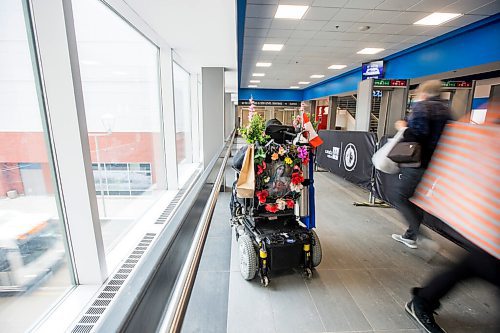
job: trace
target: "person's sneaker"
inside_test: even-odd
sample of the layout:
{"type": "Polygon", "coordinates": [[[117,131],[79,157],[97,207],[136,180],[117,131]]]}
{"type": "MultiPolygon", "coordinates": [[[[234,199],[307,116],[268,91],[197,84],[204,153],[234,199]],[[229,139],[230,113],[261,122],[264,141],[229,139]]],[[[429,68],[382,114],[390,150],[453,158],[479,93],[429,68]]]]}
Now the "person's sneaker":
{"type": "Polygon", "coordinates": [[[433,333],[446,333],[446,331],[444,330],[436,323],[432,312],[427,311],[422,307],[415,303],[415,301],[411,301],[405,304],[405,308],[406,312],[413,317],[418,324],[426,331],[424,332],[433,333]]]}
{"type": "Polygon", "coordinates": [[[392,238],[395,240],[404,244],[410,248],[415,249],[417,248],[416,241],[414,240],[409,239],[405,238],[401,235],[397,234],[392,234],[392,238]]]}

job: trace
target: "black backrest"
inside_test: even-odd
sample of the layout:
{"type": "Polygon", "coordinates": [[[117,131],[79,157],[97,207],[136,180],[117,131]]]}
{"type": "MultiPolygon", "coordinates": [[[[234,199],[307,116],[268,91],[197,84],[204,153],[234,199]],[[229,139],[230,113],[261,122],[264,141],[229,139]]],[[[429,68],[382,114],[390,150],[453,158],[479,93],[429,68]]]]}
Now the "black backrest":
{"type": "Polygon", "coordinates": [[[271,137],[276,143],[280,144],[284,144],[286,139],[287,140],[292,140],[295,136],[295,129],[293,126],[283,125],[270,125],[266,127],[265,133],[271,137]]]}

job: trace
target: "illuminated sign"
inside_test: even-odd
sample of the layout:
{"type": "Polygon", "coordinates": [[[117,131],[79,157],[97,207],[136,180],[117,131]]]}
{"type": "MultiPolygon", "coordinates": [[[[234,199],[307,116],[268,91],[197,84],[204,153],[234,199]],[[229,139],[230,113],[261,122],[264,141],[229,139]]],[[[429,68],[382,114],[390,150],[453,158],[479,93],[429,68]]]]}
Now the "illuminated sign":
{"type": "Polygon", "coordinates": [[[404,79],[375,79],[374,82],[374,86],[377,87],[406,87],[408,83],[408,80],[404,79]]]}
{"type": "Polygon", "coordinates": [[[366,63],[362,63],[362,79],[364,80],[370,78],[379,79],[384,77],[384,62],[381,60],[377,61],[374,61],[366,63]]]}
{"type": "MultiPolygon", "coordinates": [[[[301,102],[299,101],[254,101],[254,105],[257,106],[279,106],[296,107],[300,107],[301,102]]],[[[247,100],[239,100],[238,103],[239,106],[249,106],[250,102],[247,100]]]]}
{"type": "Polygon", "coordinates": [[[472,88],[472,81],[446,81],[442,82],[442,87],[445,88],[472,88]]]}

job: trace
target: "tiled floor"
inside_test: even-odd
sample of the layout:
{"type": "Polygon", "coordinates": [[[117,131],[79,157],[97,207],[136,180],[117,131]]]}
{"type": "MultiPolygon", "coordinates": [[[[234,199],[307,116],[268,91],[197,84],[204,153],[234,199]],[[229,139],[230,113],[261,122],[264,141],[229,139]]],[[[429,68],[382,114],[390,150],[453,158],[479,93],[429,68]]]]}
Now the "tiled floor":
{"type": "MultiPolygon", "coordinates": [[[[317,229],[323,248],[323,260],[309,281],[302,278],[300,272],[284,272],[271,276],[271,285],[267,288],[261,287],[257,279],[249,282],[242,279],[239,270],[237,245],[229,230],[228,193],[222,193],[215,214],[184,327],[183,332],[226,332],[234,333],[257,332],[420,332],[403,310],[404,303],[408,301],[410,288],[423,283],[428,276],[446,266],[460,251],[455,245],[438,236],[433,237],[442,247],[441,252],[428,263],[429,252],[424,249],[411,250],[392,240],[389,234],[402,231],[403,226],[396,211],[392,209],[356,207],[351,202],[367,200],[367,194],[356,187],[328,173],[316,173],[317,229]]],[[[500,332],[500,306],[496,301],[499,292],[480,281],[472,281],[460,286],[444,300],[437,319],[448,332],[500,332]]]]}

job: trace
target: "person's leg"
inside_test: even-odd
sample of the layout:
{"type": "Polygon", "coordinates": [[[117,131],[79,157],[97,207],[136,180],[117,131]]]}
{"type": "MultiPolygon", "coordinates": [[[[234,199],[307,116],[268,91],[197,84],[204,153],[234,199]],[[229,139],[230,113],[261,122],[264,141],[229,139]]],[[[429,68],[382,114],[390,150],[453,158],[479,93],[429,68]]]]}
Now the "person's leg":
{"type": "Polygon", "coordinates": [[[446,295],[451,290],[455,287],[457,283],[472,276],[472,272],[470,268],[470,255],[467,256],[451,267],[440,273],[434,276],[421,288],[414,288],[413,290],[414,298],[418,299],[424,304],[426,309],[432,311],[440,307],[440,299],[446,295]]]}
{"type": "Polygon", "coordinates": [[[424,171],[423,169],[407,168],[401,168],[401,180],[397,189],[396,196],[396,200],[395,204],[397,208],[403,216],[409,226],[403,237],[407,239],[416,240],[422,219],[423,219],[423,212],[409,200],[413,195],[423,175],[424,171]]]}
{"type": "Polygon", "coordinates": [[[480,250],[473,250],[459,262],[448,269],[432,278],[423,288],[414,288],[412,291],[414,296],[411,301],[406,304],[405,309],[415,320],[429,332],[443,333],[444,331],[435,321],[433,313],[440,305],[440,300],[460,282],[472,277],[479,277],[500,288],[500,260],[499,260],[480,250]]]}
{"type": "Polygon", "coordinates": [[[433,311],[439,307],[439,300],[446,295],[449,291],[453,289],[457,283],[471,277],[478,277],[489,282],[500,288],[500,261],[487,253],[480,250],[473,250],[459,262],[449,269],[434,277],[422,288],[415,288],[414,292],[415,296],[422,298],[430,307],[433,311]]]}

